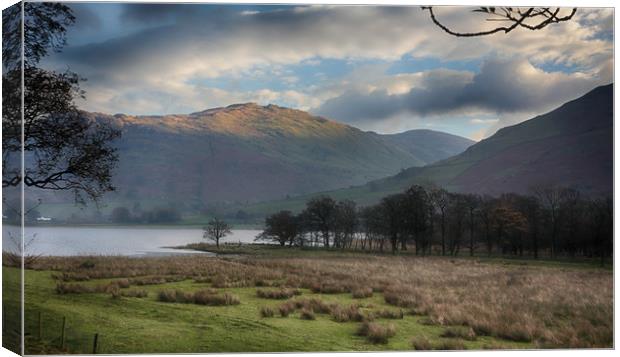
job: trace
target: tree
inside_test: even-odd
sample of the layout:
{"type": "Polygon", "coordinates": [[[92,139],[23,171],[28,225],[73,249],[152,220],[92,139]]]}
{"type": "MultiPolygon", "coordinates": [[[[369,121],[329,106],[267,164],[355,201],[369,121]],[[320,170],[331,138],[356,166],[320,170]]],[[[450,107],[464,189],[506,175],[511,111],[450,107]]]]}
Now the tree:
{"type": "Polygon", "coordinates": [[[441,237],[442,255],[445,255],[446,251],[446,239],[445,241],[446,233],[446,211],[448,206],[449,200],[448,192],[442,188],[432,188],[430,193],[432,202],[439,211],[440,215],[441,237]]]}
{"type": "Polygon", "coordinates": [[[609,197],[605,199],[599,198],[594,200],[589,203],[588,212],[590,216],[591,231],[593,236],[592,248],[596,249],[600,259],[600,265],[603,266],[605,261],[605,257],[609,252],[613,252],[613,200],[609,197]]]}
{"type": "Polygon", "coordinates": [[[496,232],[497,242],[503,247],[502,251],[505,251],[506,245],[505,239],[509,238],[513,235],[518,234],[520,235],[526,228],[526,220],[522,213],[515,209],[509,197],[502,196],[494,209],[493,216],[494,220],[493,222],[496,232]]]}
{"type": "Polygon", "coordinates": [[[583,206],[581,197],[579,191],[569,188],[561,190],[560,195],[559,213],[560,223],[565,232],[564,246],[571,256],[574,257],[579,244],[578,239],[578,234],[580,229],[584,222],[583,215],[583,206]]]}
{"type": "Polygon", "coordinates": [[[493,246],[493,242],[491,232],[494,220],[495,204],[495,200],[490,196],[483,196],[481,199],[480,208],[479,206],[478,214],[482,223],[484,228],[486,248],[487,248],[487,254],[489,257],[492,253],[493,246]]]}
{"type": "Polygon", "coordinates": [[[320,232],[323,239],[323,245],[329,249],[330,244],[330,233],[332,230],[336,206],[336,202],[331,197],[325,196],[321,196],[312,199],[306,203],[305,214],[310,224],[320,232]]]}
{"type": "Polygon", "coordinates": [[[288,242],[291,247],[300,230],[299,223],[299,219],[293,215],[290,211],[281,211],[277,213],[269,216],[265,220],[265,230],[257,236],[255,240],[261,240],[274,241],[283,246],[288,242]]]}
{"type": "Polygon", "coordinates": [[[357,230],[358,226],[357,208],[355,202],[348,200],[338,201],[336,205],[333,224],[334,230],[334,246],[344,249],[352,244],[354,236],[357,230]]]}
{"type": "Polygon", "coordinates": [[[229,225],[224,221],[220,220],[216,216],[216,218],[211,219],[206,227],[203,227],[203,238],[212,241],[216,243],[216,246],[219,251],[219,241],[227,235],[231,233],[231,229],[229,225]]]}
{"type": "Polygon", "coordinates": [[[506,34],[518,28],[523,28],[529,30],[540,30],[552,24],[568,21],[575,15],[577,9],[573,8],[568,12],[559,7],[554,8],[548,7],[532,7],[528,8],[512,7],[480,7],[471,11],[473,12],[486,14],[489,16],[485,21],[492,22],[505,22],[509,24],[505,26],[500,26],[487,30],[472,32],[460,32],[452,30],[438,20],[435,14],[432,6],[423,6],[422,9],[429,11],[430,17],[434,24],[449,34],[458,37],[474,37],[490,35],[502,32],[506,34]]]}
{"type": "Polygon", "coordinates": [[[549,216],[551,228],[551,257],[554,258],[556,254],[557,246],[557,241],[559,222],[559,208],[561,200],[561,195],[562,189],[552,185],[544,185],[535,187],[532,189],[541,207],[543,207],[547,212],[549,216]]]}
{"type": "Polygon", "coordinates": [[[429,242],[426,238],[426,232],[429,227],[429,219],[433,218],[428,215],[430,202],[429,196],[423,186],[415,185],[406,190],[408,216],[407,217],[408,225],[411,232],[415,238],[416,250],[416,255],[421,251],[423,255],[429,242]]]}
{"type": "Polygon", "coordinates": [[[469,194],[464,196],[465,204],[468,214],[468,226],[470,235],[469,236],[469,248],[470,256],[474,256],[474,239],[476,224],[476,217],[478,208],[481,200],[479,196],[473,194],[469,194]]]}
{"type": "Polygon", "coordinates": [[[51,51],[60,51],[65,43],[66,28],[74,23],[75,19],[69,7],[60,3],[42,3],[24,2],[24,61],[21,60],[21,23],[21,6],[13,6],[3,12],[3,58],[4,62],[3,81],[3,187],[13,187],[21,185],[41,189],[72,192],[76,202],[85,202],[84,196],[96,201],[106,192],[115,190],[111,182],[112,171],[118,159],[117,153],[111,142],[120,136],[120,131],[109,124],[87,118],[77,109],[74,100],[85,95],[79,86],[80,77],[76,74],[67,70],[61,73],[38,68],[38,62],[51,51]],[[23,178],[20,166],[15,164],[14,158],[22,149],[22,133],[26,162],[23,178]],[[24,82],[23,134],[22,129],[21,83],[22,73],[24,82]]]}
{"type": "Polygon", "coordinates": [[[467,211],[468,207],[464,195],[456,193],[448,193],[448,208],[451,234],[450,235],[450,242],[449,249],[452,256],[457,256],[459,252],[464,229],[467,211]]]}
{"type": "Polygon", "coordinates": [[[383,209],[382,205],[375,205],[362,208],[360,211],[360,224],[363,230],[365,238],[363,245],[364,250],[367,243],[369,251],[373,249],[373,244],[374,242],[376,247],[378,245],[381,252],[384,252],[385,234],[386,230],[383,209]]]}
{"type": "Polygon", "coordinates": [[[381,202],[384,224],[385,236],[387,236],[390,241],[393,254],[397,251],[400,238],[405,232],[405,214],[406,216],[405,207],[406,198],[404,194],[394,194],[383,198],[381,202]]]}

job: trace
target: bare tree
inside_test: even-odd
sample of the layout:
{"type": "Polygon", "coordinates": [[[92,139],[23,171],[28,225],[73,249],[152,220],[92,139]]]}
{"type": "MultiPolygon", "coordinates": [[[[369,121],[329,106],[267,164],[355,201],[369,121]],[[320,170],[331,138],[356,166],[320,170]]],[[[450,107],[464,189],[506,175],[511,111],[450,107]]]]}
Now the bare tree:
{"type": "Polygon", "coordinates": [[[446,243],[445,238],[446,234],[446,212],[449,202],[449,197],[448,193],[445,189],[441,188],[432,188],[430,194],[432,198],[432,201],[438,210],[440,215],[441,235],[442,255],[445,255],[446,251],[446,243]]]}
{"type": "Polygon", "coordinates": [[[469,248],[470,256],[474,256],[474,238],[475,234],[476,222],[475,218],[480,204],[481,198],[477,195],[473,194],[465,195],[465,204],[467,208],[468,214],[469,241],[469,248]]]}
{"type": "Polygon", "coordinates": [[[451,29],[438,20],[436,15],[432,6],[423,6],[422,9],[429,11],[430,17],[434,24],[450,35],[461,37],[474,37],[490,35],[502,32],[506,34],[518,28],[523,28],[529,30],[540,30],[552,24],[568,21],[573,18],[577,10],[576,8],[566,11],[559,7],[532,7],[528,8],[512,7],[482,7],[476,8],[473,12],[488,14],[487,22],[503,22],[507,25],[500,26],[487,30],[472,32],[459,32],[451,29]]]}
{"type": "Polygon", "coordinates": [[[562,189],[559,188],[552,185],[542,185],[533,188],[532,190],[540,205],[548,211],[551,227],[551,258],[555,257],[557,248],[557,240],[559,224],[559,209],[562,197],[562,189]]]}
{"type": "Polygon", "coordinates": [[[206,227],[203,227],[203,238],[209,240],[216,242],[216,246],[219,250],[219,241],[227,235],[231,233],[231,229],[229,225],[225,222],[221,220],[216,217],[211,220],[206,227]]]}

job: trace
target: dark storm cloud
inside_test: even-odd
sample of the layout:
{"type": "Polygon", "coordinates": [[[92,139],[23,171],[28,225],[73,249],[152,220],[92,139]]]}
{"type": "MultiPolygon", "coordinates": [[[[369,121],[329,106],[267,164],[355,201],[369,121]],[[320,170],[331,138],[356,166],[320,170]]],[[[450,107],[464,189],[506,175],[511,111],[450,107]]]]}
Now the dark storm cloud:
{"type": "Polygon", "coordinates": [[[456,73],[428,72],[424,74],[424,79],[420,85],[413,88],[407,93],[390,95],[384,90],[376,90],[369,93],[362,93],[358,91],[349,91],[340,96],[326,101],[322,106],[315,110],[316,113],[343,121],[354,122],[383,119],[400,114],[409,114],[417,116],[437,115],[455,113],[471,109],[476,109],[496,113],[515,113],[543,109],[574,98],[597,85],[604,84],[600,80],[583,77],[574,77],[560,73],[546,73],[534,67],[524,59],[503,60],[494,59],[485,61],[479,72],[470,79],[456,73]]]}

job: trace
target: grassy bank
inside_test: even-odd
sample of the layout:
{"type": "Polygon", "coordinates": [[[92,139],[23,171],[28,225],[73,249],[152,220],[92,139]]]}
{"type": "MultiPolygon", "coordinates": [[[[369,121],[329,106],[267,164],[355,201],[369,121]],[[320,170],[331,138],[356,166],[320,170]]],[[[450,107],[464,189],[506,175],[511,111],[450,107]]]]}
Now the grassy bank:
{"type": "MultiPolygon", "coordinates": [[[[283,250],[272,256],[212,258],[202,256],[153,258],[96,257],[41,258],[26,273],[26,352],[30,354],[55,352],[92,353],[94,333],[99,333],[98,353],[266,351],[319,351],[568,347],[610,347],[612,343],[612,272],[600,269],[487,263],[473,260],[380,256],[355,254],[339,255],[335,252],[316,252],[312,255],[286,258],[283,250]],[[62,318],[66,318],[65,349],[61,348],[62,318]],[[42,317],[42,338],[38,337],[39,313],[42,317]]],[[[19,283],[17,269],[4,266],[6,292],[16,291],[19,283]]],[[[3,298],[8,307],[17,304],[18,294],[5,294],[3,298]]]]}

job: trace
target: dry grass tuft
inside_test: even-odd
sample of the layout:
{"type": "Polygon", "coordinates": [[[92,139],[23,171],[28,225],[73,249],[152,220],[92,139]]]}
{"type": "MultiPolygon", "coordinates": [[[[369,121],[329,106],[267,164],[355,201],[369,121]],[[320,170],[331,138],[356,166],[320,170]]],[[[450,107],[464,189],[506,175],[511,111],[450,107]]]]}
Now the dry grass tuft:
{"type": "Polygon", "coordinates": [[[260,316],[264,318],[266,318],[273,317],[275,313],[274,309],[270,307],[261,307],[260,312],[260,316]]]}
{"type": "Polygon", "coordinates": [[[357,331],[357,335],[365,336],[369,342],[377,344],[386,344],[391,336],[392,338],[396,333],[396,329],[393,324],[383,325],[373,322],[369,322],[367,321],[362,323],[357,331]]]}
{"type": "Polygon", "coordinates": [[[300,313],[300,318],[304,320],[315,320],[316,318],[315,313],[311,310],[309,310],[305,308],[303,308],[300,313]]]}
{"type": "Polygon", "coordinates": [[[274,290],[258,289],[256,292],[257,296],[261,298],[272,299],[287,299],[293,296],[300,295],[301,291],[297,289],[289,289],[283,288],[278,290],[274,290]]]}
{"type": "Polygon", "coordinates": [[[281,317],[288,317],[290,314],[291,313],[295,311],[295,304],[291,302],[287,302],[278,306],[278,310],[281,317]]]}
{"type": "Polygon", "coordinates": [[[144,298],[148,297],[148,293],[146,290],[142,289],[131,289],[129,290],[122,290],[120,291],[120,295],[124,297],[129,297],[144,298]]]}
{"type": "Polygon", "coordinates": [[[404,317],[404,313],[402,309],[396,310],[388,309],[384,309],[379,311],[375,312],[375,316],[379,318],[392,319],[403,319],[404,317]]]}
{"type": "Polygon", "coordinates": [[[476,334],[471,327],[461,326],[453,326],[445,329],[441,336],[441,337],[452,338],[459,338],[467,340],[472,341],[476,340],[476,334]]]}
{"type": "Polygon", "coordinates": [[[352,305],[345,307],[338,305],[333,305],[330,310],[330,314],[335,321],[340,322],[346,322],[353,321],[360,322],[365,320],[365,316],[360,310],[358,306],[352,305]]]}
{"type": "Polygon", "coordinates": [[[413,338],[412,337],[411,343],[412,347],[416,350],[424,351],[428,351],[433,349],[433,346],[430,340],[425,336],[417,336],[413,338]]]}
{"type": "Polygon", "coordinates": [[[373,295],[373,289],[369,287],[360,287],[353,290],[352,291],[352,297],[358,299],[372,297],[373,295]]]}
{"type": "Polygon", "coordinates": [[[440,343],[435,346],[434,347],[435,350],[445,351],[450,350],[466,350],[466,348],[462,340],[456,339],[445,339],[447,340],[442,340],[440,343]]]}
{"type": "Polygon", "coordinates": [[[162,302],[192,303],[200,305],[218,306],[233,305],[238,305],[240,302],[238,297],[229,293],[219,294],[214,289],[205,289],[194,292],[196,293],[185,292],[180,290],[163,290],[158,293],[158,300],[162,302]]]}

